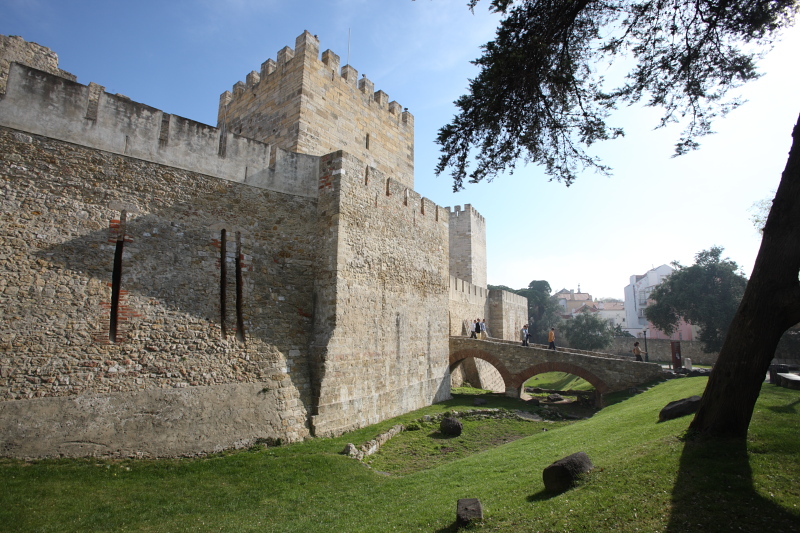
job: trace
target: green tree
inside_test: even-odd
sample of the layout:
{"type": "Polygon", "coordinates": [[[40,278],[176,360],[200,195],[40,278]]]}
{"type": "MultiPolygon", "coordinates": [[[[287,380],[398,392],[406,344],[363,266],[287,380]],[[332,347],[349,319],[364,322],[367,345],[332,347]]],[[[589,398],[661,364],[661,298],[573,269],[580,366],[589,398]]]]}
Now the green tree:
{"type": "Polygon", "coordinates": [[[498,286],[490,285],[489,288],[506,290],[527,298],[528,302],[528,315],[529,333],[531,337],[531,343],[546,344],[547,340],[547,331],[552,327],[557,327],[561,320],[560,309],[556,300],[551,297],[551,286],[546,280],[532,280],[526,289],[511,289],[505,286],[498,286]]]}
{"type": "Polygon", "coordinates": [[[571,347],[583,350],[599,350],[608,347],[612,341],[612,331],[606,320],[588,310],[584,310],[571,319],[564,322],[562,329],[571,347]]]}
{"type": "Polygon", "coordinates": [[[751,221],[760,234],[763,234],[764,227],[772,204],[772,198],[774,195],[774,191],[771,197],[761,199],[753,204],[750,209],[751,213],[751,221]]]}
{"type": "Polygon", "coordinates": [[[670,335],[678,326],[681,318],[700,327],[699,337],[705,352],[715,352],[721,349],[729,327],[743,296],[747,280],[740,272],[739,265],[728,258],[720,259],[724,248],[718,247],[696,253],[694,265],[685,267],[676,262],[671,263],[676,270],[651,292],[650,298],[655,302],[645,309],[646,318],[659,329],[670,335]]]}
{"type": "MultiPolygon", "coordinates": [[[[513,169],[518,159],[543,164],[546,174],[569,185],[584,167],[608,171],[583,150],[592,143],[621,135],[621,129],[605,124],[609,113],[619,103],[643,102],[664,109],[660,126],[684,119],[685,133],[676,145],[676,155],[698,147],[697,138],[709,132],[713,118],[739,105],[739,101],[726,99],[727,90],[757,77],[755,62],[781,29],[794,23],[798,0],[668,0],[657,2],[578,0],[491,0],[490,8],[504,14],[494,41],[485,44],[482,56],[474,62],[481,68],[476,78],[470,81],[469,93],[456,101],[459,111],[451,123],[441,128],[437,141],[442,151],[436,173],[450,169],[455,189],[513,169]],[[607,91],[593,66],[600,61],[611,61],[624,56],[634,66],[621,86],[607,91]],[[475,169],[468,169],[474,155],[475,169]]],[[[740,306],[730,326],[691,429],[698,434],[744,439],[763,380],[782,333],[800,320],[800,122],[798,118],[789,157],[764,228],[762,243],[740,306]]],[[[470,0],[473,9],[479,0],[470,0]]]]}
{"type": "MultiPolygon", "coordinates": [[[[728,90],[758,77],[755,51],[768,48],[780,28],[791,24],[798,7],[795,0],[666,0],[658,2],[577,0],[490,0],[490,9],[503,14],[495,39],[484,45],[482,55],[473,62],[481,68],[476,78],[469,81],[469,92],[455,102],[459,112],[450,123],[440,129],[437,141],[442,147],[437,173],[450,169],[455,191],[463,187],[464,181],[477,182],[514,169],[519,159],[543,165],[549,177],[571,184],[579,171],[590,167],[605,173],[610,170],[584,151],[584,147],[625,134],[621,128],[606,124],[611,111],[620,103],[644,103],[664,110],[659,126],[681,121],[685,129],[674,150],[677,156],[698,147],[697,138],[711,132],[711,121],[741,104],[739,100],[727,97],[728,90]],[[636,60],[624,83],[614,88],[606,88],[594,65],[611,62],[619,58],[636,60]]],[[[480,0],[469,0],[471,10],[480,0]]]]}

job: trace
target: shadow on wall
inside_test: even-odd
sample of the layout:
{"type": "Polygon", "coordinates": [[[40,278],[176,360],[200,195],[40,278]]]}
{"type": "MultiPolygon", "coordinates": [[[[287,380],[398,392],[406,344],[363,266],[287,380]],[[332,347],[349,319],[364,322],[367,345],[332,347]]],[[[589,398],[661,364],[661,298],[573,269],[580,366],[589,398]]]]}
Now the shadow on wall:
{"type": "MultiPolygon", "coordinates": [[[[310,402],[307,346],[312,324],[316,204],[312,200],[243,186],[169,169],[104,154],[81,154],[93,161],[70,164],[73,154],[46,153],[60,150],[49,145],[39,148],[49,162],[46,179],[29,169],[23,177],[4,170],[19,187],[4,199],[24,223],[8,226],[10,256],[19,259],[6,265],[4,277],[19,290],[4,302],[4,315],[10,318],[4,329],[31,346],[14,364],[30,375],[39,374],[41,365],[50,365],[50,375],[118,371],[118,383],[135,357],[137,382],[120,383],[109,390],[138,390],[149,380],[153,386],[205,385],[290,378],[308,411],[310,402]],[[112,330],[112,310],[117,316],[116,335],[112,330]],[[28,242],[37,249],[20,255],[28,242]],[[37,349],[45,359],[35,359],[37,349]]],[[[63,381],[60,391],[37,384],[44,395],[100,391],[90,379],[80,391],[77,379],[63,381]]]]}

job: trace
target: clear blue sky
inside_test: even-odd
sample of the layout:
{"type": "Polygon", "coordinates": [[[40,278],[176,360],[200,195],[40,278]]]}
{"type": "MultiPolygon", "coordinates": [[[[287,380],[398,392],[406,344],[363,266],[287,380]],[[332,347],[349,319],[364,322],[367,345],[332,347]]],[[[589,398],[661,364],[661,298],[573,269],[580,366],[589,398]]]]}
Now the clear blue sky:
{"type": "Polygon", "coordinates": [[[690,265],[696,252],[717,244],[749,274],[761,240],[750,221],[750,206],[776,189],[791,142],[791,131],[800,111],[800,71],[797,67],[800,31],[794,27],[762,64],[763,77],[739,91],[750,102],[715,124],[716,135],[706,138],[700,151],[673,160],[670,156],[681,129],[653,130],[659,116],[656,110],[629,108],[621,110],[613,121],[626,129],[626,138],[597,145],[593,151],[615,170],[610,179],[587,171],[571,188],[548,180],[537,166],[521,166],[516,172],[453,194],[448,176],[433,176],[438,156],[435,134],[456,112],[452,102],[465,92],[468,78],[477,73],[469,62],[479,56],[479,46],[492,38],[497,21],[482,1],[473,16],[466,7],[466,0],[216,0],[128,1],[0,0],[0,34],[20,36],[48,47],[59,55],[60,67],[76,75],[83,85],[92,81],[147,105],[215,126],[219,95],[288,45],[305,29],[319,36],[321,50],[331,49],[347,62],[350,31],[350,64],[415,115],[415,189],[441,206],[471,204],[487,219],[488,282],[519,288],[538,278],[548,280],[554,290],[580,288],[596,297],[621,297],[631,275],[674,260],[690,265]]]}

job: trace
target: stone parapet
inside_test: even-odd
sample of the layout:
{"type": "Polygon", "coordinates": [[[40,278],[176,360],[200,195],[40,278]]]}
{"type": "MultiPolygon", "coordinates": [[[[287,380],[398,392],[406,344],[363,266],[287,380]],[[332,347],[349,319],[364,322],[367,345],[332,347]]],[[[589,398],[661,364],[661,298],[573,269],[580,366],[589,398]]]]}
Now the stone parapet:
{"type": "Polygon", "coordinates": [[[316,197],[318,157],[290,153],[260,142],[235,135],[228,130],[216,128],[161,111],[119,95],[107,94],[100,85],[85,86],[71,80],[12,62],[6,94],[0,101],[0,126],[11,128],[150,162],[199,173],[225,180],[290,194],[316,197]]]}

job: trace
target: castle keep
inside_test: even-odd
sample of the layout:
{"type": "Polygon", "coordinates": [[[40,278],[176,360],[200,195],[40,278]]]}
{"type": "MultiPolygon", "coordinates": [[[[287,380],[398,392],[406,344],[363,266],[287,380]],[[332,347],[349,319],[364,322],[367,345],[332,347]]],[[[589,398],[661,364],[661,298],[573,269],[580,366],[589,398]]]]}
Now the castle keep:
{"type": "Polygon", "coordinates": [[[21,457],[105,455],[176,456],[250,445],[258,439],[298,440],[311,436],[337,435],[450,397],[449,335],[461,335],[470,320],[485,316],[493,336],[512,339],[527,316],[527,303],[515,294],[486,290],[485,220],[471,206],[443,208],[413,191],[413,116],[349,66],[340,67],[338,56],[327,50],[320,55],[318,38],[306,33],[220,97],[218,126],[208,126],[108,93],[98,84],[83,85],[59,68],[52,51],[17,37],[0,37],[0,279],[0,454],[21,457]]]}

